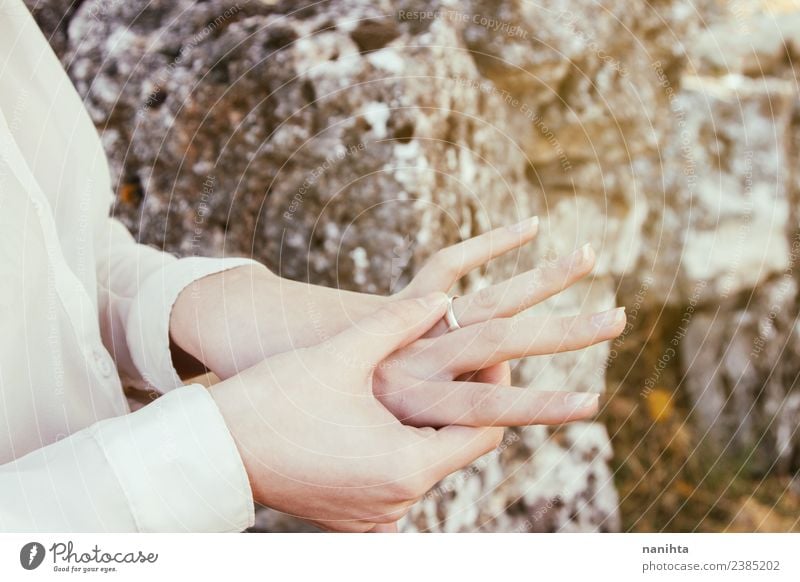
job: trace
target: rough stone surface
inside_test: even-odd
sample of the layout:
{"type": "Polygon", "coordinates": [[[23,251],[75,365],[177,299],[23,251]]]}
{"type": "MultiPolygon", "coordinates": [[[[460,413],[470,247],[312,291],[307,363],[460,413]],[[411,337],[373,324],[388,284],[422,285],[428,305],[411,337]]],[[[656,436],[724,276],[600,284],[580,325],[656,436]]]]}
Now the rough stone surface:
{"type": "Polygon", "coordinates": [[[652,264],[658,265],[652,275],[662,283],[656,287],[665,291],[676,285],[679,300],[690,297],[699,286],[706,286],[710,301],[752,288],[788,268],[789,256],[788,240],[790,195],[789,150],[792,118],[796,96],[791,83],[777,79],[753,79],[734,73],[718,77],[685,77],[672,109],[678,124],[665,148],[665,158],[679,167],[665,177],[666,191],[662,221],[681,224],[680,231],[671,233],[667,244],[650,243],[646,245],[652,264]]]}
{"type": "Polygon", "coordinates": [[[704,76],[691,78],[683,95],[695,135],[693,159],[700,169],[694,201],[697,211],[685,245],[687,293],[699,298],[699,312],[691,318],[682,350],[686,384],[697,421],[727,454],[744,456],[757,471],[790,474],[800,469],[800,394],[798,390],[798,284],[797,261],[800,250],[797,207],[800,200],[797,165],[800,130],[798,123],[798,84],[792,63],[799,56],[800,24],[797,13],[778,16],[739,16],[709,28],[696,38],[690,50],[690,66],[704,76]]]}
{"type": "Polygon", "coordinates": [[[728,454],[752,456],[752,464],[760,471],[788,472],[800,462],[800,448],[797,443],[797,428],[800,415],[800,390],[797,386],[800,369],[800,331],[796,322],[798,313],[796,304],[797,282],[790,274],[768,281],[747,297],[747,304],[744,308],[734,300],[721,304],[720,314],[702,312],[693,319],[682,347],[684,359],[691,362],[687,383],[688,392],[695,403],[695,415],[700,426],[709,433],[718,449],[728,454]]]}
{"type": "Polygon", "coordinates": [[[791,65],[800,55],[800,14],[763,15],[757,14],[734,14],[734,17],[706,29],[692,41],[689,51],[693,58],[690,63],[696,75],[718,76],[733,72],[756,78],[775,76],[782,77],[793,73],[791,65]]]}
{"type": "MultiPolygon", "coordinates": [[[[248,254],[288,277],[382,294],[401,288],[434,250],[536,212],[544,221],[535,252],[516,255],[468,278],[462,293],[591,241],[598,253],[597,277],[538,308],[549,313],[587,312],[640,299],[645,311],[691,304],[693,314],[681,361],[699,420],[744,447],[760,439],[762,453],[785,468],[796,466],[796,392],[788,358],[800,349],[793,326],[781,324],[747,371],[748,346],[769,313],[773,287],[791,267],[798,183],[787,161],[797,157],[797,86],[768,22],[728,12],[714,1],[663,0],[645,3],[576,0],[431,2],[343,1],[305,6],[287,2],[83,2],[64,19],[52,19],[64,2],[42,2],[41,20],[102,133],[118,186],[117,214],[145,241],[181,254],[248,254]],[[729,27],[747,25],[755,51],[739,49],[729,27]],[[738,414],[753,400],[759,404],[739,429],[738,414]],[[733,399],[726,399],[736,374],[747,378],[733,399]],[[786,373],[765,377],[776,365],[786,373]]],[[[581,423],[558,430],[534,428],[510,432],[499,450],[441,484],[412,511],[404,526],[408,530],[582,531],[619,529],[617,498],[608,466],[612,448],[600,423],[581,423]]],[[[527,360],[516,367],[517,382],[547,389],[604,390],[609,346],[598,346],[584,352],[527,360]]],[[[298,524],[274,513],[262,513],[259,529],[296,529],[298,524]]],[[[780,299],[794,319],[796,286],[788,286],[780,299]]],[[[797,44],[796,22],[787,20],[780,29],[797,44]]]]}

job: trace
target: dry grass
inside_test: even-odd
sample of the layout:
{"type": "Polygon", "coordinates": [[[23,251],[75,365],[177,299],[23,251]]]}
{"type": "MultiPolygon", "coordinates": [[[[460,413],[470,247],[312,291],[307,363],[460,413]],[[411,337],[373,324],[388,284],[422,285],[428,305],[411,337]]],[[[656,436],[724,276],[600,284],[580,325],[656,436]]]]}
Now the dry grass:
{"type": "Polygon", "coordinates": [[[752,532],[800,532],[800,478],[796,477],[757,474],[747,455],[715,454],[715,443],[706,441],[688,419],[689,406],[679,385],[679,362],[673,361],[660,378],[660,386],[645,396],[641,392],[645,377],[663,352],[664,338],[669,336],[663,323],[671,314],[661,314],[660,322],[644,314],[639,325],[626,340],[609,372],[609,394],[602,415],[611,436],[615,455],[613,468],[620,497],[624,531],[645,532],[752,532]]]}

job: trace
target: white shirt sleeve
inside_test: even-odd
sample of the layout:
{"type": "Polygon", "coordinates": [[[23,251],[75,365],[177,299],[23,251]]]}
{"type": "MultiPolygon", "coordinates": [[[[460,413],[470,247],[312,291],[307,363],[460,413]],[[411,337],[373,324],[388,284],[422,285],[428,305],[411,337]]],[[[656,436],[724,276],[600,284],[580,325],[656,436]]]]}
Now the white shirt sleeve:
{"type": "Polygon", "coordinates": [[[125,227],[115,219],[109,219],[108,228],[97,243],[98,255],[98,298],[101,328],[106,346],[114,357],[123,376],[143,380],[152,388],[164,392],[183,385],[173,365],[169,345],[169,323],[172,307],[183,289],[203,277],[232,268],[257,263],[247,258],[221,258],[191,257],[180,259],[151,247],[136,243],[125,227]]]}
{"type": "Polygon", "coordinates": [[[221,414],[207,390],[198,385],[181,387],[169,354],[169,314],[178,294],[188,284],[208,274],[243,264],[248,260],[180,259],[135,242],[123,225],[107,216],[112,197],[106,162],[96,133],[72,85],[21,0],[0,0],[0,261],[0,475],[0,529],[8,531],[242,531],[254,522],[252,493],[242,460],[221,414]],[[130,413],[107,351],[115,355],[122,372],[143,379],[166,394],[135,413],[130,413]]]}
{"type": "MultiPolygon", "coordinates": [[[[249,262],[245,260],[188,259],[183,261],[135,242],[121,224],[109,219],[115,242],[98,246],[98,271],[106,277],[99,282],[98,305],[103,306],[104,322],[116,315],[121,350],[129,348],[138,371],[151,375],[153,385],[173,391],[134,413],[103,420],[0,466],[0,531],[189,531],[210,532],[240,531],[254,524],[253,499],[246,471],[223,417],[205,388],[197,385],[182,388],[169,359],[168,313],[182,287],[200,276],[249,262]]],[[[36,425],[28,423],[27,429],[49,441],[48,433],[65,429],[47,425],[64,416],[80,423],[78,412],[87,408],[83,403],[58,397],[59,390],[40,384],[50,350],[72,355],[66,369],[63,362],[52,367],[54,374],[61,370],[64,393],[82,393],[74,383],[87,381],[73,355],[84,353],[73,334],[52,337],[46,318],[29,319],[31,312],[18,308],[26,302],[14,292],[28,284],[17,269],[4,273],[3,288],[16,298],[17,309],[0,309],[6,327],[0,366],[0,416],[37,409],[36,425]],[[39,366],[34,370],[16,364],[33,350],[13,338],[14,329],[25,329],[38,346],[39,366]]],[[[45,244],[33,238],[44,233],[49,221],[43,220],[37,229],[35,214],[23,215],[27,197],[38,193],[9,137],[0,114],[0,169],[5,177],[1,197],[4,220],[22,224],[29,236],[3,240],[28,249],[45,244]]],[[[53,304],[60,329],[68,330],[70,319],[61,315],[61,302],[53,304]]],[[[99,408],[106,399],[99,385],[92,396],[92,405],[99,408]]],[[[11,443],[31,442],[36,436],[12,434],[11,443]]],[[[36,302],[43,290],[33,286],[27,299],[36,302]]],[[[25,258],[47,262],[46,253],[25,258]]]]}
{"type": "Polygon", "coordinates": [[[0,531],[100,532],[227,532],[240,531],[254,524],[254,512],[249,483],[234,443],[213,400],[204,387],[193,385],[173,391],[134,413],[101,421],[54,443],[0,467],[0,531]]]}

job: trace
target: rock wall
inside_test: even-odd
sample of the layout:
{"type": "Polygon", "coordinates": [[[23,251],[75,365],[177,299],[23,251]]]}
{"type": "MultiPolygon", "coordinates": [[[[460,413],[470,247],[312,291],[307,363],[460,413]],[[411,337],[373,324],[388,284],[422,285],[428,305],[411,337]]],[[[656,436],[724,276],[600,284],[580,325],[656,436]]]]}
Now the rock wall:
{"type": "MultiPolygon", "coordinates": [[[[538,244],[469,278],[462,293],[591,241],[598,253],[596,276],[540,308],[573,313],[635,303],[656,316],[665,305],[684,307],[689,316],[673,359],[686,369],[686,391],[693,400],[696,419],[736,446],[758,446],[785,471],[797,466],[797,392],[794,387],[796,285],[791,271],[797,185],[790,163],[796,148],[797,86],[790,67],[795,44],[776,43],[774,27],[799,40],[791,22],[754,24],[746,51],[725,28],[758,21],[756,16],[729,13],[714,1],[662,0],[645,3],[605,0],[399,2],[341,0],[315,4],[239,0],[120,2],[83,1],[64,13],[63,2],[31,2],[102,133],[119,190],[115,212],[144,241],[180,254],[248,254],[286,277],[382,294],[401,288],[431,253],[443,246],[536,213],[543,219],[538,244]],[[747,349],[753,341],[767,345],[756,354],[747,349]],[[776,300],[781,316],[770,317],[776,300]]],[[[460,531],[612,531],[620,528],[608,433],[599,421],[555,429],[537,427],[510,432],[499,449],[430,492],[404,523],[407,530],[460,531]]],[[[528,360],[516,366],[517,383],[541,387],[603,392],[614,354],[607,344],[578,353],[528,360]]],[[[261,529],[294,529],[299,525],[271,512],[258,515],[261,529]]]]}
{"type": "Polygon", "coordinates": [[[739,14],[702,32],[690,47],[692,77],[687,77],[685,96],[687,107],[693,109],[693,158],[701,169],[693,198],[697,212],[688,229],[686,282],[698,298],[699,310],[687,326],[688,333],[681,347],[687,390],[693,403],[697,423],[715,440],[720,454],[744,454],[752,468],[762,474],[773,472],[790,475],[800,470],[800,341],[797,261],[800,250],[798,168],[800,94],[793,64],[800,55],[800,13],[779,15],[739,14]]]}

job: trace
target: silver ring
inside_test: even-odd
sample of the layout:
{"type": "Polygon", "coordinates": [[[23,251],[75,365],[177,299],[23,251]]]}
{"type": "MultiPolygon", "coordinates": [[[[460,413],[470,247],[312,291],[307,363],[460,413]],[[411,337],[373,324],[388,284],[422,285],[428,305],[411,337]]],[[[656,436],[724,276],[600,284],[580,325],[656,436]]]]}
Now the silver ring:
{"type": "Polygon", "coordinates": [[[455,299],[460,296],[456,296],[448,297],[448,302],[445,320],[448,326],[448,332],[450,332],[461,328],[454,313],[453,305],[455,299]]]}

